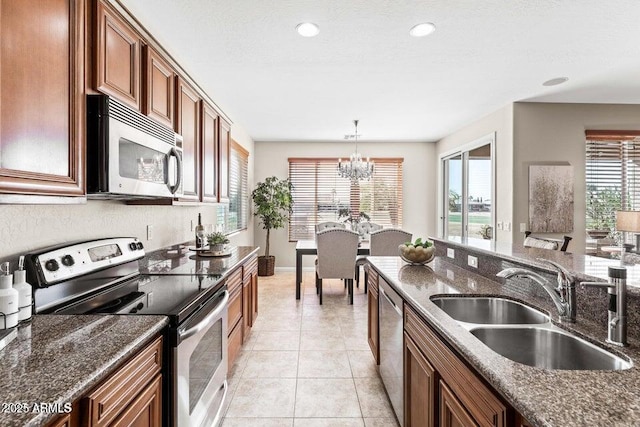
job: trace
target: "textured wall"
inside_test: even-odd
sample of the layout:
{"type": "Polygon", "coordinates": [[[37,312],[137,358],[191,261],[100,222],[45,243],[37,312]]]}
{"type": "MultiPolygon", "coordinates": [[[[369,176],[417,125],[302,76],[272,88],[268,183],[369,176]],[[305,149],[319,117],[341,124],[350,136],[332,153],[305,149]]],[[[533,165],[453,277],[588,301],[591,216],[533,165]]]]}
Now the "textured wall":
{"type": "MultiPolygon", "coordinates": [[[[571,252],[584,253],[585,241],[585,211],[586,207],[585,170],[585,129],[613,129],[636,130],[640,129],[640,105],[592,104],[524,103],[515,103],[514,108],[513,201],[514,207],[513,216],[514,228],[513,243],[520,244],[524,241],[524,235],[518,232],[518,223],[528,223],[528,166],[532,164],[547,164],[568,163],[573,166],[574,176],[574,231],[567,234],[573,237],[568,250],[571,252]]],[[[548,235],[552,237],[561,237],[561,235],[548,235]]]]}
{"type": "MultiPolygon", "coordinates": [[[[378,142],[368,143],[358,143],[359,150],[364,156],[377,157],[404,157],[403,174],[403,209],[403,228],[417,236],[425,237],[435,233],[435,216],[436,172],[433,167],[435,155],[435,143],[402,143],[392,142],[386,143],[378,142]]],[[[324,143],[314,142],[256,142],[255,183],[273,175],[283,178],[288,177],[288,157],[348,157],[353,150],[353,143],[343,142],[328,142],[324,143]]],[[[288,242],[288,229],[283,229],[271,233],[271,253],[277,257],[277,267],[295,267],[295,243],[288,242]]],[[[255,226],[255,239],[257,245],[264,247],[265,233],[256,219],[255,226]]],[[[311,266],[312,257],[305,257],[305,266],[311,266]]]]}
{"type": "MultiPolygon", "coordinates": [[[[496,189],[495,206],[496,222],[512,222],[513,184],[512,186],[513,164],[513,105],[510,104],[493,113],[475,121],[450,135],[438,141],[437,146],[437,155],[434,166],[438,171],[438,177],[442,177],[441,156],[451,154],[468,144],[491,133],[496,133],[495,151],[496,155],[496,189]]],[[[496,240],[503,242],[510,242],[512,234],[505,230],[496,230],[496,240]]],[[[442,203],[441,196],[438,196],[438,210],[442,209],[442,203]]],[[[442,224],[438,221],[439,236],[442,236],[442,224]]],[[[438,217],[442,216],[439,210],[438,217]]],[[[439,193],[443,191],[441,186],[439,193]]]]}
{"type": "MultiPolygon", "coordinates": [[[[191,220],[197,221],[197,213],[202,212],[204,223],[213,223],[216,212],[216,206],[130,206],[118,201],[97,201],[91,200],[82,205],[0,205],[0,261],[45,246],[71,241],[116,236],[134,236],[140,238],[148,249],[154,249],[192,239],[191,220]],[[153,240],[146,241],[146,225],[153,225],[153,240]]],[[[249,176],[250,190],[253,177],[253,164],[254,152],[253,141],[238,125],[232,127],[232,137],[250,151],[249,166],[249,176]]],[[[241,245],[253,245],[253,217],[250,216],[248,230],[238,233],[232,237],[232,244],[241,245]]]]}

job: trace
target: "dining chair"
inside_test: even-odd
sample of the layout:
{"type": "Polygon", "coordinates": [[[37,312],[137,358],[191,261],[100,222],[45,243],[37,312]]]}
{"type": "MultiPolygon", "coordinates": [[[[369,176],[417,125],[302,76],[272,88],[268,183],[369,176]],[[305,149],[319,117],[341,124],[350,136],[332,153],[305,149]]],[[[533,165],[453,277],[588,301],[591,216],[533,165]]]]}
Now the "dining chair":
{"type": "Polygon", "coordinates": [[[323,231],[327,229],[337,228],[340,229],[345,229],[346,225],[344,223],[329,221],[325,221],[327,222],[322,222],[315,225],[315,229],[316,233],[323,231]]]}
{"type": "MultiPolygon", "coordinates": [[[[412,235],[413,234],[400,229],[389,228],[375,231],[370,234],[370,247],[369,256],[394,256],[398,255],[398,246],[412,240],[412,235]]],[[[359,280],[360,266],[365,265],[367,256],[361,256],[357,258],[355,272],[355,280],[358,287],[359,287],[359,280]]],[[[367,282],[368,274],[365,268],[365,285],[364,290],[367,294],[368,284],[367,282]]]]}
{"type": "Polygon", "coordinates": [[[383,227],[379,224],[373,223],[366,221],[368,222],[362,222],[357,224],[355,230],[360,236],[360,240],[368,241],[370,237],[370,233],[374,231],[381,230],[383,227]]]}
{"type": "Polygon", "coordinates": [[[317,252],[316,275],[316,291],[319,296],[319,303],[322,304],[322,279],[340,279],[345,280],[348,288],[349,304],[353,304],[353,282],[355,274],[354,267],[356,260],[358,248],[358,234],[353,231],[340,228],[331,228],[317,233],[317,252]]]}

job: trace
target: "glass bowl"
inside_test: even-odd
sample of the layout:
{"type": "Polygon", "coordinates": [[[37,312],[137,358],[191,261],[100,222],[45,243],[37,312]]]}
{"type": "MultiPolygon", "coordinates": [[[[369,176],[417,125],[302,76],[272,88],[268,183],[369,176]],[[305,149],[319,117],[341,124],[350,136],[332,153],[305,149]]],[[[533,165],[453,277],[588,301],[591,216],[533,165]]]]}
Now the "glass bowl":
{"type": "Polygon", "coordinates": [[[433,245],[427,248],[420,247],[408,246],[402,244],[398,246],[399,255],[402,260],[412,265],[423,265],[432,261],[435,257],[435,248],[433,245]]]}

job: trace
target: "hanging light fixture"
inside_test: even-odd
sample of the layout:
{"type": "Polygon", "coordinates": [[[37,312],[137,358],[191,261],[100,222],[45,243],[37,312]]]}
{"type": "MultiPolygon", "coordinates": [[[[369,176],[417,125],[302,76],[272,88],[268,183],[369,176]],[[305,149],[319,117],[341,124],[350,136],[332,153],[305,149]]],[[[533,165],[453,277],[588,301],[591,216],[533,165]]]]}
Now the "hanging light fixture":
{"type": "MultiPolygon", "coordinates": [[[[363,161],[362,155],[358,152],[358,148],[357,144],[359,135],[358,132],[358,124],[359,120],[354,120],[355,130],[353,137],[355,140],[355,151],[351,155],[349,161],[343,163],[341,158],[338,162],[338,175],[344,178],[348,178],[355,183],[361,180],[368,180],[372,177],[374,169],[374,163],[367,157],[366,161],[363,161]]],[[[347,135],[344,139],[350,139],[351,135],[347,135]]]]}

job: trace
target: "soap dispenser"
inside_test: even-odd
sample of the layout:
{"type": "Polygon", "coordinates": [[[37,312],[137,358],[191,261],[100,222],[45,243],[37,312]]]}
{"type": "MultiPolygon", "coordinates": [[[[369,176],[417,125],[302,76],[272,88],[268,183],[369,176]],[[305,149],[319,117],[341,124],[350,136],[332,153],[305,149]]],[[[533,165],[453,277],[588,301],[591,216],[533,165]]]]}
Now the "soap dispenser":
{"type": "Polygon", "coordinates": [[[9,273],[9,263],[5,262],[0,267],[0,312],[5,315],[0,314],[0,329],[8,329],[16,326],[18,322],[19,304],[19,296],[18,291],[12,288],[13,275],[9,273]]]}
{"type": "Polygon", "coordinates": [[[32,286],[26,282],[26,272],[24,269],[24,256],[20,256],[18,270],[14,271],[13,288],[18,291],[19,297],[18,308],[19,306],[19,314],[18,318],[19,322],[25,321],[30,319],[32,315],[32,286]]]}

